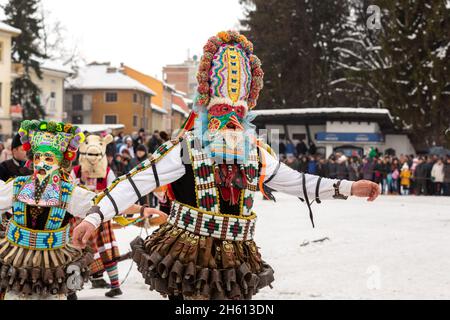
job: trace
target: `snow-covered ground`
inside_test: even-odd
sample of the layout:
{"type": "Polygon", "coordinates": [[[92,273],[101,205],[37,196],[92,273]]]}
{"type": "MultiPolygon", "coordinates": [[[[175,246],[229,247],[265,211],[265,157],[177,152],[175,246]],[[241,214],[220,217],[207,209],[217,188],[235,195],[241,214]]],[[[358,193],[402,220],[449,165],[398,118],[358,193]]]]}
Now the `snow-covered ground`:
{"type": "MultiPolygon", "coordinates": [[[[374,204],[355,198],[346,201],[324,201],[321,205],[313,204],[316,229],[312,229],[306,206],[297,199],[276,192],[277,203],[258,200],[255,207],[259,215],[256,231],[256,241],[260,248],[264,259],[275,269],[274,289],[264,289],[255,298],[262,299],[450,299],[450,197],[381,196],[374,204]],[[322,242],[311,242],[324,238],[330,239],[322,242]]],[[[157,293],[149,291],[134,265],[122,288],[125,294],[118,299],[161,299],[157,293]]],[[[133,227],[117,231],[117,237],[123,254],[129,250],[129,242],[140,234],[141,230],[133,227]]],[[[92,290],[88,283],[79,295],[80,299],[104,299],[104,290],[92,290]]],[[[120,263],[120,276],[122,281],[130,269],[131,259],[120,263]]]]}

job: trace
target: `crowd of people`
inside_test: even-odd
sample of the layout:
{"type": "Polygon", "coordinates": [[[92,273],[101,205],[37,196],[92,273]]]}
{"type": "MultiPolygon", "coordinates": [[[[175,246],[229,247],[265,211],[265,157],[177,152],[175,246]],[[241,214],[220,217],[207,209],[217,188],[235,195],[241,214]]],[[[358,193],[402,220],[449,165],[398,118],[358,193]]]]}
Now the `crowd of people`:
{"type": "MultiPolygon", "coordinates": [[[[450,156],[442,157],[435,155],[402,155],[398,156],[390,155],[382,155],[375,148],[365,157],[356,156],[348,157],[338,152],[327,158],[317,152],[314,144],[307,145],[302,141],[295,146],[290,143],[280,144],[279,151],[281,160],[290,167],[298,171],[329,178],[345,179],[356,181],[364,179],[379,183],[383,194],[404,195],[441,195],[450,196],[450,156]]],[[[170,139],[170,135],[163,131],[155,131],[151,134],[147,134],[142,128],[140,131],[130,135],[119,134],[115,136],[114,142],[108,145],[106,153],[109,166],[117,176],[124,175],[141,162],[145,160],[162,144],[170,139]]],[[[0,143],[0,179],[6,181],[12,170],[27,170],[23,165],[27,159],[27,155],[20,147],[20,142],[17,137],[13,139],[9,139],[6,143],[0,143]]]]}
{"type": "Polygon", "coordinates": [[[348,157],[338,151],[327,158],[315,153],[316,148],[307,148],[303,142],[294,147],[283,146],[280,151],[282,161],[290,167],[298,171],[330,178],[347,179],[352,181],[369,180],[379,184],[383,194],[402,195],[441,195],[450,196],[450,156],[442,157],[435,155],[403,155],[397,156],[380,154],[375,148],[365,157],[355,156],[348,157]]]}

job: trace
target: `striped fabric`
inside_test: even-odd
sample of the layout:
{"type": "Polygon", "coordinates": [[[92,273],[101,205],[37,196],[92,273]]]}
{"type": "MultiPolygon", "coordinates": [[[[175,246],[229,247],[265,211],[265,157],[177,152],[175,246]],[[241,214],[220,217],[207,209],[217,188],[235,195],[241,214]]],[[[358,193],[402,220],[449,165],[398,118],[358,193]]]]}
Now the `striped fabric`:
{"type": "Polygon", "coordinates": [[[119,276],[117,262],[110,262],[112,263],[105,264],[105,267],[107,272],[110,279],[111,289],[114,289],[120,287],[119,276]]]}

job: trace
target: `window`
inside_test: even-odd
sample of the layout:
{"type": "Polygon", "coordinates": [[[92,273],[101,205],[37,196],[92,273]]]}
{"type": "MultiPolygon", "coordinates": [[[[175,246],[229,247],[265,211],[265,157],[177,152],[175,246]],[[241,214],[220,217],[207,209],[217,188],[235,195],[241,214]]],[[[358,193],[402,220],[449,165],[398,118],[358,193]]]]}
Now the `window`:
{"type": "Polygon", "coordinates": [[[3,53],[4,49],[3,42],[0,42],[0,62],[3,62],[3,53]]]}
{"type": "Polygon", "coordinates": [[[117,115],[104,115],[104,124],[117,124],[118,120],[117,122],[117,115]]]}
{"type": "Polygon", "coordinates": [[[293,140],[299,140],[299,141],[307,139],[306,138],[306,134],[293,134],[293,140]]]}
{"type": "Polygon", "coordinates": [[[133,103],[137,103],[138,101],[138,96],[135,92],[133,95],[133,103]]]}
{"type": "Polygon", "coordinates": [[[54,99],[56,98],[56,93],[55,92],[51,92],[51,98],[54,99]]]}
{"type": "Polygon", "coordinates": [[[83,109],[83,95],[81,94],[74,94],[72,97],[72,110],[77,111],[82,111],[83,109]]]}
{"type": "Polygon", "coordinates": [[[139,116],[135,115],[133,117],[133,127],[136,128],[137,128],[138,124],[138,117],[139,116]]]}
{"type": "Polygon", "coordinates": [[[117,102],[118,100],[117,92],[106,92],[105,99],[106,102],[109,103],[117,102]]]}

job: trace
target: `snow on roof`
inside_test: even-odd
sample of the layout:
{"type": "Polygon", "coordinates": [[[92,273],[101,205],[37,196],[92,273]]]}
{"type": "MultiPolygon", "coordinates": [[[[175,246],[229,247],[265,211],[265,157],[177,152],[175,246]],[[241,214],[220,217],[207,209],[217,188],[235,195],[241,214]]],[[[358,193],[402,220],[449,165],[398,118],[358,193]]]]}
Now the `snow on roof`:
{"type": "Polygon", "coordinates": [[[182,114],[186,117],[190,116],[189,115],[189,113],[184,110],[183,107],[180,106],[176,104],[172,104],[172,109],[182,114]]]}
{"type": "Polygon", "coordinates": [[[55,61],[53,60],[42,60],[40,64],[41,68],[44,69],[60,72],[66,73],[68,74],[73,73],[73,70],[70,68],[66,66],[64,66],[62,62],[55,61]]]}
{"type": "Polygon", "coordinates": [[[163,108],[152,103],[151,106],[152,110],[156,112],[164,114],[168,114],[168,112],[164,109],[163,108]]]}
{"type": "Polygon", "coordinates": [[[184,97],[183,96],[183,100],[184,100],[186,104],[189,104],[194,102],[193,99],[188,98],[184,97]]]}
{"type": "Polygon", "coordinates": [[[256,116],[285,115],[306,114],[339,113],[350,113],[373,114],[385,114],[391,117],[390,113],[388,109],[372,108],[348,108],[343,107],[339,108],[303,108],[281,109],[276,109],[258,110],[252,111],[256,116]]]}
{"type": "Polygon", "coordinates": [[[80,69],[76,78],[69,79],[66,86],[67,89],[106,89],[129,90],[137,90],[156,96],[155,92],[150,89],[139,82],[131,78],[119,71],[119,69],[115,69],[105,64],[99,65],[90,65],[80,69]]]}
{"type": "Polygon", "coordinates": [[[125,126],[121,124],[81,124],[77,125],[83,132],[86,131],[90,133],[97,133],[104,132],[110,130],[114,130],[123,129],[125,126]]]}
{"type": "Polygon", "coordinates": [[[184,92],[179,90],[176,90],[174,94],[173,92],[174,95],[181,97],[183,97],[187,95],[188,94],[184,92]]]}
{"type": "Polygon", "coordinates": [[[23,32],[21,30],[11,26],[3,22],[0,22],[0,31],[1,31],[13,34],[14,35],[19,35],[23,32]]]}

